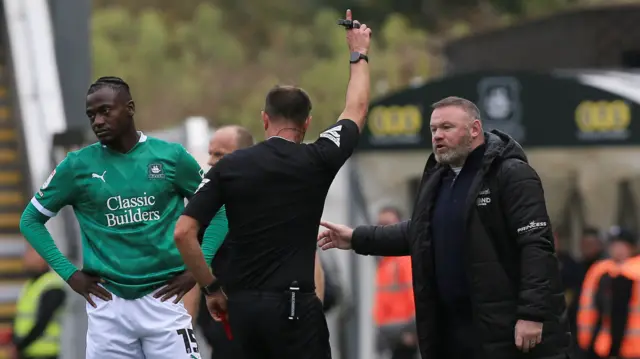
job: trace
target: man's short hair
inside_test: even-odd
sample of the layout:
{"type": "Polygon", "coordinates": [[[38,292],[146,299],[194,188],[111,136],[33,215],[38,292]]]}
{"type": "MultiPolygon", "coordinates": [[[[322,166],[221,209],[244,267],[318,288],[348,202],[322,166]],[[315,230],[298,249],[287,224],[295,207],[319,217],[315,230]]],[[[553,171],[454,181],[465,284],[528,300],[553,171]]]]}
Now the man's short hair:
{"type": "Polygon", "coordinates": [[[250,132],[245,128],[241,126],[237,126],[236,128],[237,134],[237,148],[240,149],[249,147],[253,145],[254,143],[254,139],[250,132]]]}
{"type": "Polygon", "coordinates": [[[236,133],[236,145],[237,149],[241,149],[249,147],[254,145],[254,139],[251,133],[245,128],[241,126],[237,125],[226,125],[217,129],[216,132],[225,129],[233,129],[236,133]]]}
{"type": "Polygon", "coordinates": [[[451,106],[458,107],[464,110],[472,119],[476,119],[481,120],[480,111],[476,105],[473,102],[463,98],[454,96],[449,96],[432,104],[432,108],[434,109],[451,106]]]}
{"type": "Polygon", "coordinates": [[[111,88],[114,91],[120,95],[123,95],[125,100],[128,101],[132,99],[130,89],[128,84],[121,78],[113,76],[105,76],[98,79],[92,84],[90,86],[88,90],[87,95],[89,95],[105,87],[111,88]]]}
{"type": "Polygon", "coordinates": [[[309,116],[312,108],[311,100],[306,92],[300,88],[292,86],[276,86],[268,92],[266,97],[264,111],[271,119],[276,121],[281,120],[287,120],[292,121],[297,124],[302,125],[309,116]]]}
{"type": "Polygon", "coordinates": [[[378,213],[380,214],[387,213],[393,213],[399,219],[397,220],[402,220],[402,214],[399,208],[398,208],[394,206],[385,206],[380,209],[378,213]]]}

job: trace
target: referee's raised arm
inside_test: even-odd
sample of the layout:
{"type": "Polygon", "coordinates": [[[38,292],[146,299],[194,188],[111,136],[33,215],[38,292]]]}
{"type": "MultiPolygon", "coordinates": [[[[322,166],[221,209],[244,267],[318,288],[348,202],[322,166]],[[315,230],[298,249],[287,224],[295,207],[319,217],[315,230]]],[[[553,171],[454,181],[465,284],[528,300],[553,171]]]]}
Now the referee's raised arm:
{"type": "MultiPolygon", "coordinates": [[[[347,29],[346,36],[350,52],[350,78],[347,89],[345,107],[339,119],[350,119],[356,123],[360,131],[363,129],[369,104],[370,94],[370,74],[368,61],[368,54],[370,45],[371,29],[364,24],[360,25],[357,20],[352,22],[356,27],[347,29]]],[[[350,10],[347,10],[346,16],[346,20],[352,21],[352,15],[350,10]]]]}

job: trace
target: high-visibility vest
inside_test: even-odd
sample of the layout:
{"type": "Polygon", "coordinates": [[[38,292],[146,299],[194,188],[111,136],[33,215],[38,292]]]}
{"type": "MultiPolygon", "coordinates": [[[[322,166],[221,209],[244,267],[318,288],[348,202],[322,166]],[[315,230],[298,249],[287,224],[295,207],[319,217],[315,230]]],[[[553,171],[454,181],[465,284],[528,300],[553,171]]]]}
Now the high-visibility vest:
{"type": "Polygon", "coordinates": [[[608,258],[597,262],[592,265],[586,273],[583,281],[581,295],[579,299],[579,307],[577,315],[577,341],[579,346],[584,350],[588,350],[592,343],[599,316],[595,302],[595,296],[600,280],[604,274],[608,273],[610,269],[615,267],[616,263],[608,258]]]}
{"type": "Polygon", "coordinates": [[[586,351],[593,342],[593,351],[600,357],[609,357],[612,343],[611,332],[611,318],[610,313],[600,313],[595,305],[595,295],[598,289],[597,287],[603,275],[607,275],[611,277],[624,276],[633,281],[632,293],[630,298],[628,316],[624,334],[618,353],[620,358],[640,358],[640,257],[634,257],[621,264],[616,263],[611,260],[606,260],[596,264],[594,271],[589,270],[584,283],[577,320],[578,326],[578,344],[586,351]],[[596,333],[596,326],[600,319],[599,327],[596,333]]]}
{"type": "MultiPolygon", "coordinates": [[[[13,333],[18,338],[24,338],[31,331],[35,324],[41,295],[48,290],[57,289],[62,289],[64,285],[64,281],[54,272],[48,272],[33,280],[29,280],[23,288],[17,303],[16,314],[13,327],[13,333]]],[[[58,356],[60,349],[61,321],[61,316],[62,308],[59,308],[45,330],[42,336],[29,345],[23,352],[24,356],[35,357],[58,356]]]]}
{"type": "Polygon", "coordinates": [[[412,279],[411,258],[407,256],[405,257],[384,257],[380,262],[377,270],[376,279],[376,290],[373,315],[377,326],[383,326],[410,323],[415,317],[415,309],[412,285],[412,279]]]}

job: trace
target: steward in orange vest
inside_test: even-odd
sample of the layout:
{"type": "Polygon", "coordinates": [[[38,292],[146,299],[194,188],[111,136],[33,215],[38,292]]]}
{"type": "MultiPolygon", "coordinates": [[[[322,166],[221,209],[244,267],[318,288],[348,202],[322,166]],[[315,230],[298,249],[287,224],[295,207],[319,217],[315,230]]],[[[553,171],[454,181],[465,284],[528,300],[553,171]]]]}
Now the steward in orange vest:
{"type": "MultiPolygon", "coordinates": [[[[609,358],[632,359],[640,358],[640,255],[626,260],[607,259],[596,263],[587,273],[584,280],[577,320],[578,338],[578,344],[584,351],[599,358],[609,358]]],[[[634,242],[629,240],[627,244],[635,246],[634,242]]]]}
{"type": "Polygon", "coordinates": [[[376,279],[376,288],[373,316],[380,333],[381,346],[389,348],[393,350],[398,344],[405,333],[415,333],[415,309],[412,285],[412,278],[411,257],[405,256],[403,257],[383,257],[378,264],[376,279]]]}

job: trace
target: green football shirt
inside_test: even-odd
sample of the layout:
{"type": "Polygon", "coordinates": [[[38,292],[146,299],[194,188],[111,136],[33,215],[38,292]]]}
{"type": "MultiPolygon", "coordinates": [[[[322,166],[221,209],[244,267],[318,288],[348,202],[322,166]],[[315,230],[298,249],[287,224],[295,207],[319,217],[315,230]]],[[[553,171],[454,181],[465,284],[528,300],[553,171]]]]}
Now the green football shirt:
{"type": "Polygon", "coordinates": [[[186,268],[174,243],[173,235],[175,224],[184,209],[184,200],[191,197],[202,181],[203,171],[194,158],[180,145],[145,136],[141,133],[139,142],[126,154],[114,151],[98,143],[70,153],[55,169],[30,202],[43,214],[52,218],[63,206],[72,205],[80,227],[83,247],[83,270],[101,277],[106,281],[105,287],[119,297],[133,299],[141,297],[161,286],[169,279],[186,268]]]}

